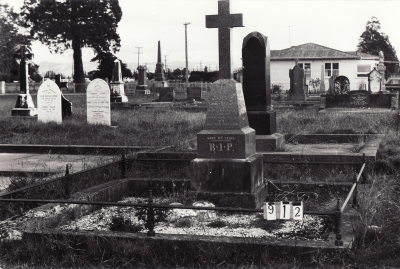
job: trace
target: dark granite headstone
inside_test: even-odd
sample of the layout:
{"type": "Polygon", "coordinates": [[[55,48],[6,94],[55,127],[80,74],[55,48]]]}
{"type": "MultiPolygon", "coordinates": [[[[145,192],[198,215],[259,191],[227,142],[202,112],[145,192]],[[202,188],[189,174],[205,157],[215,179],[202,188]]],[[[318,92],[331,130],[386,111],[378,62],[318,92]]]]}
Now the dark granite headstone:
{"type": "Polygon", "coordinates": [[[243,41],[242,51],[243,71],[243,92],[245,101],[249,124],[251,128],[255,129],[257,135],[270,135],[276,133],[276,112],[271,110],[270,68],[270,51],[268,38],[258,32],[252,32],[245,37],[243,41]]]}
{"type": "Polygon", "coordinates": [[[189,100],[191,100],[195,99],[197,101],[203,100],[202,95],[202,88],[200,87],[188,87],[187,90],[187,99],[189,100]]]}
{"type": "Polygon", "coordinates": [[[170,102],[174,101],[175,97],[175,91],[173,87],[162,87],[155,90],[159,93],[159,98],[156,100],[154,101],[159,102],[170,102]]]}
{"type": "Polygon", "coordinates": [[[146,82],[146,73],[147,67],[145,66],[138,66],[137,71],[138,69],[138,84],[136,87],[136,93],[139,94],[150,94],[150,90],[149,87],[146,82]]]}
{"type": "Polygon", "coordinates": [[[368,91],[364,91],[363,90],[359,91],[350,91],[349,94],[349,102],[350,106],[359,107],[368,106],[368,105],[370,101],[370,94],[368,91]]]}
{"type": "Polygon", "coordinates": [[[298,60],[296,60],[296,64],[295,64],[294,68],[289,70],[290,84],[289,96],[289,100],[294,101],[305,101],[304,86],[303,88],[304,82],[304,69],[300,68],[298,65],[298,60]]]}
{"type": "Polygon", "coordinates": [[[65,98],[65,96],[61,94],[62,110],[62,116],[63,120],[64,118],[72,116],[72,102],[65,98]]]}
{"type": "Polygon", "coordinates": [[[332,75],[329,79],[329,85],[328,94],[332,95],[335,94],[335,81],[337,77],[337,75],[332,75]]]}

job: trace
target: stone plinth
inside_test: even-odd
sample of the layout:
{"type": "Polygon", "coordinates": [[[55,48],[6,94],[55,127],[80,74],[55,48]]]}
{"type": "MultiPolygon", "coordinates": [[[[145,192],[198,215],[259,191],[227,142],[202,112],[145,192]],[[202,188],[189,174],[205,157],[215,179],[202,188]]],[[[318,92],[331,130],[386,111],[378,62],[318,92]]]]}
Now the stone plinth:
{"type": "Polygon", "coordinates": [[[125,94],[124,87],[124,83],[122,79],[122,73],[121,64],[120,62],[117,58],[114,62],[114,66],[113,73],[112,82],[110,83],[111,93],[110,100],[112,103],[117,102],[128,102],[128,98],[125,94]]]}
{"type": "Polygon", "coordinates": [[[267,186],[263,180],[263,159],[262,154],[255,154],[245,159],[213,159],[197,158],[191,161],[192,178],[191,183],[197,190],[197,199],[205,199],[219,206],[227,206],[232,207],[236,206],[248,208],[260,208],[267,195],[267,186]]]}
{"type": "Polygon", "coordinates": [[[278,151],[276,150],[282,148],[285,142],[285,138],[283,134],[275,133],[271,135],[256,135],[256,151],[259,152],[263,152],[278,151]]]}
{"type": "Polygon", "coordinates": [[[221,79],[212,84],[206,121],[204,130],[197,134],[197,158],[191,161],[192,180],[197,189],[197,197],[211,201],[219,206],[236,206],[252,208],[261,207],[266,195],[262,166],[262,159],[261,155],[256,154],[255,130],[249,127],[243,93],[241,84],[229,79],[221,79]]]}
{"type": "Polygon", "coordinates": [[[32,98],[30,94],[19,94],[16,103],[15,108],[12,109],[12,116],[35,116],[38,114],[37,110],[34,105],[32,98]]]}
{"type": "Polygon", "coordinates": [[[136,94],[150,94],[150,90],[149,87],[146,82],[146,75],[147,67],[145,66],[138,66],[137,71],[138,69],[138,84],[136,87],[136,94]]]}
{"type": "Polygon", "coordinates": [[[124,91],[124,82],[112,82],[110,83],[111,93],[110,100],[112,103],[117,102],[128,102],[128,99],[124,91]]]}
{"type": "Polygon", "coordinates": [[[221,158],[244,159],[250,156],[255,153],[255,134],[254,129],[248,127],[244,127],[239,130],[204,130],[197,134],[197,142],[198,158],[221,158]]]}
{"type": "Polygon", "coordinates": [[[152,93],[150,91],[150,89],[148,85],[137,85],[136,88],[135,94],[148,94],[152,93]]]}
{"type": "Polygon", "coordinates": [[[199,101],[203,100],[202,92],[202,88],[200,87],[188,87],[187,90],[187,99],[190,100],[196,99],[194,100],[199,101]]]}

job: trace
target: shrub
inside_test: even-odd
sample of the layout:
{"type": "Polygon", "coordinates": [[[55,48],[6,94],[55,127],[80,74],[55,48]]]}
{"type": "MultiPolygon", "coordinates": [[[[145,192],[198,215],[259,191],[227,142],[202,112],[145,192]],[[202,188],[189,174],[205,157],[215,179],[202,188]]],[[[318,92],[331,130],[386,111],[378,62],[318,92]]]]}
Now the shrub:
{"type": "Polygon", "coordinates": [[[140,224],[132,224],[131,220],[127,219],[125,219],[121,216],[113,216],[112,218],[112,222],[110,223],[109,228],[112,231],[116,231],[133,233],[137,233],[143,230],[143,226],[140,224]]]}

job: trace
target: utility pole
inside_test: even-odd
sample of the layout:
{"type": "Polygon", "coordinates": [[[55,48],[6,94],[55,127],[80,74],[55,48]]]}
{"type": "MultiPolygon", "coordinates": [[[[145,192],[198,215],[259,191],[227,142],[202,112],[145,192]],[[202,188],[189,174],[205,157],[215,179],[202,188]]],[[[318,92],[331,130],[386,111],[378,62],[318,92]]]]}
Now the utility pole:
{"type": "Polygon", "coordinates": [[[200,71],[202,71],[202,61],[200,61],[200,71]]]}
{"type": "Polygon", "coordinates": [[[187,25],[191,24],[189,23],[191,22],[186,22],[184,23],[185,27],[185,47],[186,63],[186,69],[185,80],[187,84],[188,82],[188,60],[187,43],[187,25]]]}
{"type": "Polygon", "coordinates": [[[167,61],[166,57],[169,55],[165,55],[165,71],[167,68],[166,61],[167,61]]]}
{"type": "Polygon", "coordinates": [[[144,47],[134,47],[138,49],[138,52],[136,52],[138,55],[138,68],[139,66],[139,54],[141,54],[143,53],[140,53],[140,49],[144,47]]]}

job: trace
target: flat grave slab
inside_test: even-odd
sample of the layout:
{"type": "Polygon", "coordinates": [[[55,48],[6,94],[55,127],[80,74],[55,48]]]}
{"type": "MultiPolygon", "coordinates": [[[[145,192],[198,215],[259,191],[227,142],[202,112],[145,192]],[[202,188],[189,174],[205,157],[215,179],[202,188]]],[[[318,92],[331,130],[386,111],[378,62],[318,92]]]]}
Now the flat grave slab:
{"type": "Polygon", "coordinates": [[[339,144],[328,143],[324,144],[287,144],[284,146],[285,152],[296,153],[301,154],[307,152],[305,153],[334,154],[340,154],[355,153],[359,150],[357,150],[357,145],[355,144],[339,144]]]}

